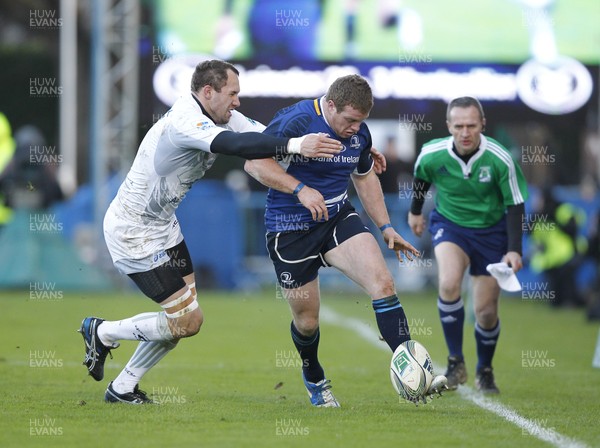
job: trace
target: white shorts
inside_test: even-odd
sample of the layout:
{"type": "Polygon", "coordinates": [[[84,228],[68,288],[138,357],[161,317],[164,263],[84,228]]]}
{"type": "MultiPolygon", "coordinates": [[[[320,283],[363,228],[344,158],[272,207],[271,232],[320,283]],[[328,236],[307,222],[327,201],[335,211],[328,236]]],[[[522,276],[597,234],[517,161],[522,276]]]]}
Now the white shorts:
{"type": "Polygon", "coordinates": [[[157,225],[138,223],[123,217],[115,210],[116,206],[112,203],[106,213],[103,224],[104,236],[111,257],[116,268],[124,274],[147,272],[165,263],[170,259],[165,251],[180,243],[184,239],[178,222],[175,216],[166,224],[157,225]]]}

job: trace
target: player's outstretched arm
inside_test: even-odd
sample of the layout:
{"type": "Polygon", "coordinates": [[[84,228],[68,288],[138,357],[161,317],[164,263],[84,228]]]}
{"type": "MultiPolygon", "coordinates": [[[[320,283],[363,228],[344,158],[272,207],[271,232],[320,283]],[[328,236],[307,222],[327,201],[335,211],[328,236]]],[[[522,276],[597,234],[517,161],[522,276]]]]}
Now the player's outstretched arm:
{"type": "Polygon", "coordinates": [[[385,203],[379,180],[375,172],[372,170],[364,175],[353,175],[352,179],[358,195],[365,210],[371,219],[382,231],[382,235],[387,244],[390,249],[395,251],[399,260],[402,260],[402,253],[409,260],[420,255],[418,250],[405,240],[391,227],[389,215],[385,203]]]}
{"type": "Polygon", "coordinates": [[[324,198],[319,191],[302,184],[299,180],[285,172],[285,171],[274,159],[262,159],[258,160],[249,160],[245,162],[244,169],[249,175],[265,186],[290,194],[296,194],[299,200],[311,213],[314,220],[318,221],[322,219],[328,220],[328,213],[324,198]]]}
{"type": "Polygon", "coordinates": [[[384,198],[379,179],[373,170],[363,175],[353,174],[352,179],[360,200],[365,210],[373,222],[379,227],[390,223],[390,218],[384,200],[384,198]]]}
{"type": "Polygon", "coordinates": [[[222,131],[211,141],[210,148],[211,153],[237,156],[249,159],[256,159],[267,158],[280,155],[299,154],[311,158],[321,157],[330,158],[339,153],[342,148],[341,142],[330,138],[325,134],[310,134],[297,138],[290,138],[276,137],[256,132],[248,132],[240,133],[229,131],[222,131]]]}
{"type": "Polygon", "coordinates": [[[413,246],[408,242],[401,237],[391,226],[383,230],[382,235],[390,250],[394,250],[399,261],[403,261],[402,254],[410,261],[417,257],[421,256],[420,252],[413,246]]]}
{"type": "Polygon", "coordinates": [[[330,158],[340,153],[344,146],[337,140],[330,138],[328,134],[320,133],[314,133],[299,137],[290,139],[289,148],[289,154],[297,154],[297,153],[310,158],[317,158],[321,157],[330,158]]]}

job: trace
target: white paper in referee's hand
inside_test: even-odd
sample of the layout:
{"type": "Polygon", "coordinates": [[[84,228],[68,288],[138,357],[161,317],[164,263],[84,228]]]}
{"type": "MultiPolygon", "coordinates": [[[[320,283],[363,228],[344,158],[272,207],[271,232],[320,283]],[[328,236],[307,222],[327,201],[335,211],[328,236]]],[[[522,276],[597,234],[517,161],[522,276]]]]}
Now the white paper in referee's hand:
{"type": "Polygon", "coordinates": [[[497,279],[500,288],[506,291],[513,292],[521,291],[521,285],[512,268],[507,264],[507,263],[502,262],[498,263],[490,264],[485,268],[493,277],[497,279]]]}

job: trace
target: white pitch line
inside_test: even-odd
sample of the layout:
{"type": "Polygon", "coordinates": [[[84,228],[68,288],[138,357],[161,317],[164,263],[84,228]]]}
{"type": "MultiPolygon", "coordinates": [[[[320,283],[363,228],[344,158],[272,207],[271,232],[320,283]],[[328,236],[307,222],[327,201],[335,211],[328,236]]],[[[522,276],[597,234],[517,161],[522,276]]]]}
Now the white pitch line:
{"type": "Polygon", "coordinates": [[[460,386],[458,389],[459,394],[464,398],[472,402],[478,406],[501,417],[509,422],[514,424],[534,437],[558,447],[586,448],[587,445],[579,441],[572,439],[557,432],[551,428],[546,428],[533,421],[527,419],[521,416],[511,409],[497,402],[483,396],[469,387],[460,386]]]}
{"type": "MultiPolygon", "coordinates": [[[[544,427],[536,422],[520,416],[517,412],[498,402],[485,397],[475,391],[470,387],[462,385],[458,389],[459,395],[466,400],[470,401],[479,407],[485,410],[493,413],[507,421],[517,426],[539,440],[547,442],[554,446],[561,448],[567,447],[574,448],[587,448],[586,444],[563,435],[553,429],[544,427]]],[[[344,316],[336,312],[327,306],[321,305],[320,314],[321,321],[349,329],[355,332],[366,341],[383,350],[389,351],[387,344],[379,339],[379,332],[364,322],[356,318],[344,316]]],[[[435,365],[435,370],[442,370],[439,366],[435,365]]]]}

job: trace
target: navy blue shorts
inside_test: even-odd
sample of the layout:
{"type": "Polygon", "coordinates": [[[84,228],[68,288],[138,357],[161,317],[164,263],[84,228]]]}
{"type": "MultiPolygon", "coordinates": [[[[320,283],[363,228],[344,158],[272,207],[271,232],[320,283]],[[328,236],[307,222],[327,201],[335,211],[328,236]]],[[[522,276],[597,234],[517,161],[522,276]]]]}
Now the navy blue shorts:
{"type": "Polygon", "coordinates": [[[508,245],[506,222],[505,216],[496,224],[487,228],[469,228],[458,225],[444,217],[434,209],[430,214],[429,223],[429,231],[432,236],[432,243],[434,247],[441,242],[451,242],[459,246],[467,255],[470,261],[469,273],[474,276],[485,275],[491,275],[486,271],[486,266],[491,263],[498,263],[506,253],[508,245]]]}
{"type": "Polygon", "coordinates": [[[266,236],[268,252],[275,268],[279,284],[286,289],[297,288],[317,278],[319,267],[330,266],[325,262],[324,255],[350,238],[360,233],[369,231],[351,204],[347,201],[335,216],[327,221],[317,224],[307,231],[287,232],[268,232],[266,236]]]}

